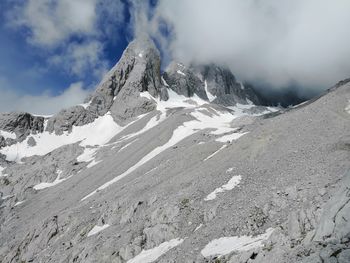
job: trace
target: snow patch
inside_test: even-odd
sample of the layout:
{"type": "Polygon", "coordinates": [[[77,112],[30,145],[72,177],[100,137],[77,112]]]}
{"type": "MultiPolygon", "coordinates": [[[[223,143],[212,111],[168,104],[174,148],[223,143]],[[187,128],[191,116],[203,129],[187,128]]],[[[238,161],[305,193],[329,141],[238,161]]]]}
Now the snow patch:
{"type": "Polygon", "coordinates": [[[14,197],[16,195],[5,195],[7,196],[3,196],[2,199],[2,200],[6,200],[14,197]]]}
{"type": "Polygon", "coordinates": [[[181,75],[186,76],[186,74],[179,70],[177,70],[177,73],[181,75]]]}
{"type": "Polygon", "coordinates": [[[127,126],[122,127],[115,123],[109,112],[107,114],[98,118],[94,122],[81,126],[73,126],[71,133],[65,132],[61,135],[57,135],[53,133],[45,132],[31,135],[37,143],[35,146],[29,147],[27,143],[28,138],[23,141],[1,149],[0,153],[6,155],[6,159],[10,161],[15,161],[19,162],[22,158],[37,155],[42,156],[62,146],[75,143],[81,141],[80,146],[101,146],[109,141],[117,134],[127,127],[127,126]]]}
{"type": "Polygon", "coordinates": [[[258,113],[252,113],[246,112],[255,107],[256,107],[248,98],[247,100],[247,104],[242,104],[238,103],[234,106],[226,107],[227,108],[234,111],[237,116],[237,117],[248,116],[259,116],[264,115],[270,113],[279,111],[281,109],[274,107],[264,107],[267,109],[258,113]]]}
{"type": "Polygon", "coordinates": [[[87,167],[87,168],[91,168],[96,165],[100,163],[101,162],[103,161],[101,160],[98,161],[94,160],[88,164],[87,167]]]}
{"type": "Polygon", "coordinates": [[[144,175],[146,175],[154,171],[160,167],[158,166],[156,167],[155,167],[145,173],[144,175]]]}
{"type": "Polygon", "coordinates": [[[0,177],[5,177],[8,175],[6,174],[1,173],[7,168],[3,167],[0,166],[0,177]]]}
{"type": "Polygon", "coordinates": [[[161,79],[164,86],[169,87],[168,83],[167,83],[163,77],[162,75],[161,78],[161,79]]]}
{"type": "Polygon", "coordinates": [[[8,132],[3,130],[0,130],[0,136],[2,136],[6,139],[16,139],[16,134],[12,132],[8,132]]]}
{"type": "Polygon", "coordinates": [[[24,201],[20,201],[16,202],[14,206],[15,206],[15,207],[20,205],[21,204],[25,202],[25,199],[24,201]]]}
{"type": "Polygon", "coordinates": [[[120,152],[125,149],[133,143],[138,140],[138,139],[139,138],[135,139],[132,141],[128,143],[122,147],[120,148],[118,152],[120,152]]]}
{"type": "Polygon", "coordinates": [[[37,117],[42,117],[46,119],[50,118],[54,116],[53,114],[49,115],[37,114],[33,114],[31,113],[32,116],[37,117]]]}
{"type": "Polygon", "coordinates": [[[135,257],[126,262],[128,263],[150,263],[156,260],[161,256],[166,253],[173,248],[181,244],[184,240],[182,239],[176,238],[178,239],[173,239],[162,243],[158,246],[148,250],[144,250],[139,254],[135,257]]]}
{"type": "Polygon", "coordinates": [[[144,54],[140,53],[137,55],[141,58],[144,56],[142,55],[144,54]]]}
{"type": "Polygon", "coordinates": [[[236,117],[229,113],[223,113],[213,116],[209,116],[199,111],[195,111],[192,115],[197,119],[191,121],[185,122],[174,130],[171,138],[166,143],[161,146],[156,147],[156,148],[147,154],[140,160],[135,164],[121,174],[115,177],[111,180],[105,183],[89,194],[80,200],[83,201],[88,198],[100,191],[106,188],[120,180],[136,170],[143,165],[164,151],[168,149],[178,143],[184,139],[201,130],[206,129],[215,129],[220,133],[225,132],[229,129],[230,131],[235,130],[235,128],[229,128],[229,122],[236,117]]]}
{"type": "Polygon", "coordinates": [[[304,105],[310,101],[308,100],[303,102],[302,102],[296,105],[292,106],[292,108],[297,108],[303,105],[304,105]]]}
{"type": "Polygon", "coordinates": [[[226,171],[226,173],[231,173],[234,169],[232,166],[230,169],[229,167],[226,171]]]}
{"type": "Polygon", "coordinates": [[[198,225],[195,229],[194,232],[198,231],[202,226],[203,228],[203,224],[198,225]]]}
{"type": "Polygon", "coordinates": [[[168,109],[177,108],[194,108],[208,103],[208,102],[200,98],[195,94],[195,95],[189,98],[182,95],[180,95],[171,89],[167,89],[169,97],[168,101],[163,101],[158,98],[155,98],[149,94],[150,93],[146,91],[140,93],[140,96],[156,102],[157,104],[157,110],[161,112],[162,114],[166,114],[166,110],[168,109]]]}
{"type": "Polygon", "coordinates": [[[91,229],[87,235],[88,237],[96,234],[102,231],[110,226],[109,224],[103,224],[105,225],[101,226],[96,225],[91,229]]]}
{"type": "Polygon", "coordinates": [[[122,141],[133,138],[146,132],[159,124],[163,121],[164,121],[166,117],[166,113],[161,112],[163,113],[158,114],[150,119],[146,125],[140,130],[136,132],[123,136],[119,141],[122,141]]]}
{"type": "Polygon", "coordinates": [[[238,139],[242,136],[248,133],[246,132],[244,133],[234,133],[226,135],[223,136],[216,139],[217,142],[227,143],[227,142],[231,143],[233,141],[238,139]]]}
{"type": "Polygon", "coordinates": [[[80,162],[90,162],[94,160],[97,150],[97,148],[87,148],[87,147],[85,148],[83,153],[77,157],[77,161],[80,162]]]}
{"type": "Polygon", "coordinates": [[[244,90],[245,88],[245,87],[242,82],[239,82],[241,90],[244,90]]]}
{"type": "Polygon", "coordinates": [[[207,201],[214,200],[217,196],[218,193],[223,193],[221,192],[229,191],[235,188],[239,184],[241,180],[241,176],[239,174],[238,176],[234,176],[225,184],[218,188],[217,188],[212,192],[208,195],[206,197],[204,200],[207,201]]]}
{"type": "Polygon", "coordinates": [[[183,125],[174,130],[173,134],[169,141],[163,145],[157,147],[152,151],[146,155],[139,161],[138,162],[123,173],[109,181],[104,184],[88,195],[84,197],[84,198],[80,200],[82,201],[90,197],[96,193],[108,187],[116,182],[120,180],[143,165],[144,164],[158,155],[162,152],[171,147],[185,138],[196,132],[192,126],[193,126],[193,122],[185,122],[183,125]],[[185,125],[190,123],[192,125],[185,126],[185,125]]]}
{"type": "Polygon", "coordinates": [[[203,160],[204,161],[208,161],[206,160],[210,159],[225,148],[228,146],[226,145],[224,145],[212,154],[208,156],[208,157],[203,160]]]}
{"type": "Polygon", "coordinates": [[[216,256],[223,256],[235,251],[239,252],[243,251],[247,251],[262,246],[262,242],[268,239],[271,235],[274,230],[273,228],[268,228],[265,233],[254,237],[250,236],[242,236],[224,237],[214,240],[207,244],[201,252],[202,256],[206,258],[216,256]]]}
{"type": "Polygon", "coordinates": [[[52,187],[68,179],[69,177],[70,179],[70,176],[62,179],[60,179],[60,177],[62,173],[62,171],[61,170],[57,170],[57,176],[55,180],[51,183],[49,183],[43,182],[38,184],[33,187],[36,190],[41,190],[47,188],[52,187]]]}
{"type": "Polygon", "coordinates": [[[215,112],[217,113],[211,116],[210,116],[198,110],[194,110],[191,114],[197,121],[198,130],[201,129],[206,129],[211,128],[215,130],[210,133],[216,135],[234,131],[238,128],[232,128],[230,124],[232,120],[236,118],[236,116],[231,114],[227,112],[215,112]]]}
{"type": "Polygon", "coordinates": [[[81,106],[85,108],[83,109],[87,109],[91,104],[91,99],[88,103],[78,104],[78,106],[81,106]]]}
{"type": "Polygon", "coordinates": [[[207,82],[206,80],[204,81],[205,87],[205,91],[210,102],[214,101],[217,97],[210,93],[207,86],[207,82]]]}
{"type": "Polygon", "coordinates": [[[347,107],[345,109],[346,112],[350,114],[350,101],[349,99],[347,107]]]}

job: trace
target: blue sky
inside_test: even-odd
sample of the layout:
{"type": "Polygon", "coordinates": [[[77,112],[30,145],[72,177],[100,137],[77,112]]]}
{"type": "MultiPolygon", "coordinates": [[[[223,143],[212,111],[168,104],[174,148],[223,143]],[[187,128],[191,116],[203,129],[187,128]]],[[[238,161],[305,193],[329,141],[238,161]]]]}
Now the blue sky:
{"type": "Polygon", "coordinates": [[[0,75],[0,111],[23,110],[47,114],[56,112],[61,108],[80,102],[95,86],[105,72],[117,62],[126,46],[133,36],[133,32],[130,26],[130,7],[127,1],[111,0],[58,0],[31,0],[25,1],[1,0],[0,5],[0,75]],[[75,96],[71,93],[63,94],[73,88],[75,96]],[[44,105],[33,105],[33,100],[44,105]]]}

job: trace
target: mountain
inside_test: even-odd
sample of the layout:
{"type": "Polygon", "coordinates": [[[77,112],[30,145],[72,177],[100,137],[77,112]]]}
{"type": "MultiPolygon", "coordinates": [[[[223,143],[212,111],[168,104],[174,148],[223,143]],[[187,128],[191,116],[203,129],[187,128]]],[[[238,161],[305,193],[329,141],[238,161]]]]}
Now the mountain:
{"type": "Polygon", "coordinates": [[[130,43],[119,62],[110,71],[85,103],[62,111],[51,117],[33,116],[27,113],[3,113],[0,118],[0,262],[260,262],[349,262],[350,214],[350,155],[350,80],[341,82],[319,97],[287,110],[262,106],[260,98],[251,87],[241,84],[224,65],[184,65],[175,61],[162,73],[160,68],[161,60],[158,49],[150,39],[142,38],[130,43]]]}

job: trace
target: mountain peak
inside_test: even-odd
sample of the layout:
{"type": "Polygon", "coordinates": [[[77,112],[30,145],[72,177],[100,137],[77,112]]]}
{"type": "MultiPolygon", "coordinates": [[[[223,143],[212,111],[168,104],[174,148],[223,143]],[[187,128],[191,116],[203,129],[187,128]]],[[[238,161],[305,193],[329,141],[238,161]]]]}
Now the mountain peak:
{"type": "Polygon", "coordinates": [[[142,36],[138,37],[129,43],[128,47],[127,47],[125,52],[133,52],[135,57],[136,56],[137,56],[141,58],[146,57],[151,53],[155,53],[159,56],[160,53],[156,46],[154,42],[149,36],[145,35],[142,36]]]}

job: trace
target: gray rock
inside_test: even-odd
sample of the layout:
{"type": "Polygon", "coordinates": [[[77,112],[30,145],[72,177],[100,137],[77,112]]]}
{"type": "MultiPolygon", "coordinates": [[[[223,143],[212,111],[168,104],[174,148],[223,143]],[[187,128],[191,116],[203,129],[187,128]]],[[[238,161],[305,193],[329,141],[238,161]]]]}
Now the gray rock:
{"type": "Polygon", "coordinates": [[[36,145],[36,143],[35,139],[31,136],[30,136],[27,141],[28,146],[32,147],[36,145]]]}
{"type": "Polygon", "coordinates": [[[203,82],[206,81],[208,91],[213,95],[217,97],[214,101],[215,103],[227,106],[232,106],[238,103],[246,104],[248,99],[256,105],[261,105],[262,101],[261,100],[250,85],[244,85],[236,80],[230,69],[224,66],[220,66],[215,64],[211,64],[207,65],[194,65],[190,68],[199,76],[203,82]]]}
{"type": "Polygon", "coordinates": [[[145,228],[143,232],[145,235],[147,241],[147,245],[146,248],[149,249],[159,245],[160,244],[171,239],[176,238],[176,229],[173,225],[167,224],[158,224],[156,225],[151,227],[145,228]]]}
{"type": "Polygon", "coordinates": [[[127,119],[150,111],[155,109],[155,103],[139,96],[140,92],[148,91],[150,95],[156,98],[167,99],[166,92],[162,87],[160,73],[160,55],[158,50],[151,39],[147,37],[142,37],[131,42],[124,52],[121,58],[115,67],[108,73],[91,98],[91,104],[88,109],[100,115],[105,114],[109,109],[115,119],[127,119]]]}
{"type": "Polygon", "coordinates": [[[192,70],[177,62],[172,62],[168,67],[164,73],[163,77],[166,82],[172,90],[179,94],[187,97],[191,97],[195,94],[199,96],[199,97],[203,99],[208,100],[207,93],[206,95],[204,84],[199,77],[196,76],[192,70]]]}
{"type": "Polygon", "coordinates": [[[346,263],[350,262],[350,249],[345,249],[347,250],[343,250],[338,256],[338,263],[346,263]]]}
{"type": "Polygon", "coordinates": [[[314,241],[322,242],[336,237],[337,241],[350,236],[350,171],[343,179],[341,188],[328,202],[321,217],[319,225],[318,225],[314,239],[314,241]]]}
{"type": "Polygon", "coordinates": [[[4,137],[0,135],[0,148],[5,147],[7,145],[6,141],[4,137]]]}
{"type": "Polygon", "coordinates": [[[16,133],[17,140],[21,141],[25,139],[30,133],[34,134],[43,132],[44,128],[44,117],[34,116],[28,113],[21,112],[17,113],[14,112],[10,113],[0,113],[0,129],[5,131],[12,132],[16,133]]]}
{"type": "Polygon", "coordinates": [[[98,115],[88,110],[81,106],[75,106],[70,108],[62,110],[57,114],[49,119],[47,124],[46,131],[50,132],[54,132],[57,134],[61,134],[66,131],[71,132],[73,126],[81,126],[93,122],[98,115]]]}
{"type": "Polygon", "coordinates": [[[159,52],[152,40],[147,37],[142,37],[131,42],[126,49],[118,63],[114,66],[97,87],[96,91],[85,100],[87,107],[77,106],[64,110],[49,119],[46,130],[57,134],[61,134],[66,131],[70,132],[73,126],[81,126],[94,121],[97,117],[105,114],[110,111],[115,120],[121,122],[131,118],[151,111],[156,108],[155,102],[140,96],[141,92],[147,91],[154,97],[164,100],[168,99],[167,89],[161,84],[160,69],[160,57],[159,52]]]}
{"type": "Polygon", "coordinates": [[[160,91],[160,99],[164,101],[167,101],[169,98],[169,96],[167,88],[164,86],[163,86],[160,91]]]}

